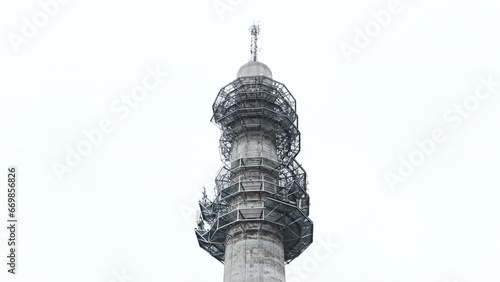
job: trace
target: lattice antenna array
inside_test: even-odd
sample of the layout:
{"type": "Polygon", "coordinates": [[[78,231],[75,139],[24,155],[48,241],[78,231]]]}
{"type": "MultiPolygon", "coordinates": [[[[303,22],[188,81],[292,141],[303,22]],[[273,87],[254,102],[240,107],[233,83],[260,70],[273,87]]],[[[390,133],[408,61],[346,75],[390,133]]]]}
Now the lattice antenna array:
{"type": "Polygon", "coordinates": [[[257,61],[258,49],[258,40],[260,33],[260,27],[258,24],[254,24],[250,27],[251,39],[251,61],[257,61]]]}

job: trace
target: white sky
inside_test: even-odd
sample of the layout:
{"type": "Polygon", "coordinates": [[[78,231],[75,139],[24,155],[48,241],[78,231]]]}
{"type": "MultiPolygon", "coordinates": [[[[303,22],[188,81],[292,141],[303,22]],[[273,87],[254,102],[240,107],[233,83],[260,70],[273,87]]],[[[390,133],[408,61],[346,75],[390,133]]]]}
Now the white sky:
{"type": "Polygon", "coordinates": [[[34,1],[1,1],[0,7],[0,114],[0,168],[5,169],[0,178],[5,183],[7,165],[17,165],[19,170],[19,191],[18,276],[6,274],[6,190],[0,194],[1,281],[103,281],[197,281],[222,282],[223,266],[198,247],[193,230],[195,226],[194,204],[200,196],[203,184],[210,188],[221,164],[218,149],[219,130],[210,122],[211,107],[219,89],[235,78],[238,68],[249,59],[249,26],[256,20],[261,20],[260,60],[271,67],[275,79],[286,84],[298,102],[303,148],[297,159],[308,172],[316,243],[286,268],[289,281],[396,282],[451,282],[500,281],[500,179],[499,86],[490,98],[484,99],[456,129],[441,116],[473,95],[481,76],[500,79],[499,1],[490,0],[460,1],[401,0],[402,11],[392,16],[390,23],[348,62],[339,47],[342,42],[353,44],[356,27],[363,28],[372,20],[371,12],[385,9],[391,0],[361,1],[228,1],[235,6],[220,18],[211,0],[171,1],[123,1],[69,0],[16,54],[8,36],[12,31],[20,36],[24,17],[31,19],[42,8],[34,1]],[[401,157],[406,158],[417,149],[414,140],[428,139],[436,128],[444,129],[447,139],[408,177],[392,191],[383,176],[388,169],[395,172],[401,157]],[[105,117],[112,120],[116,130],[104,136],[103,141],[59,182],[51,164],[64,163],[68,146],[73,148],[86,139],[81,131],[95,129],[105,117]],[[143,82],[148,66],[170,72],[168,77],[123,119],[110,106],[143,82]],[[338,246],[327,256],[319,241],[334,241],[338,246]],[[121,272],[134,277],[120,278],[121,272]]]}

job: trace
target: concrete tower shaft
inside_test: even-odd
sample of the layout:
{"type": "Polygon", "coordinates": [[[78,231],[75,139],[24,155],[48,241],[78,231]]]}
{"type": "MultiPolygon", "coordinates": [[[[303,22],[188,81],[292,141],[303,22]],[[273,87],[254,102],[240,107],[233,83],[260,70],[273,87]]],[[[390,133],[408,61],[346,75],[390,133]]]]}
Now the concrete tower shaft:
{"type": "Polygon", "coordinates": [[[226,258],[224,270],[224,282],[235,282],[239,281],[254,282],[261,282],[266,281],[281,282],[285,282],[284,249],[281,236],[278,236],[279,230],[276,226],[268,223],[244,223],[241,225],[232,227],[228,234],[228,239],[226,247],[226,258]]]}
{"type": "Polygon", "coordinates": [[[249,158],[262,157],[276,161],[278,160],[275,139],[273,135],[262,131],[263,130],[250,130],[237,136],[232,144],[231,154],[230,158],[232,161],[243,158],[249,158]]]}
{"type": "MultiPolygon", "coordinates": [[[[228,238],[226,242],[224,277],[224,282],[231,282],[242,281],[253,282],[270,281],[285,282],[284,249],[281,231],[276,225],[265,222],[242,222],[231,227],[228,232],[228,238]]],[[[234,183],[245,183],[245,188],[251,191],[237,196],[230,201],[230,205],[242,209],[252,210],[265,204],[266,196],[259,191],[263,180],[276,185],[280,182],[278,176],[271,170],[254,166],[234,173],[229,180],[234,183]]],[[[274,136],[258,128],[241,134],[232,142],[231,162],[239,160],[250,162],[255,159],[264,158],[274,161],[278,161],[274,136]]]]}

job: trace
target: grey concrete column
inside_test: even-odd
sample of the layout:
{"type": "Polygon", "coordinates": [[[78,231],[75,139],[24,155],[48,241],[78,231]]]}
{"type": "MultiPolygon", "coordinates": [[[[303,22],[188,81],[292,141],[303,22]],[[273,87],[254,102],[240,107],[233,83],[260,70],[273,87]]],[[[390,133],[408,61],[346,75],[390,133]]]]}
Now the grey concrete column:
{"type": "Polygon", "coordinates": [[[224,282],[285,282],[284,249],[281,236],[277,227],[268,223],[243,223],[243,224],[232,227],[229,233],[229,237],[226,247],[224,277],[224,282]]]}
{"type": "MultiPolygon", "coordinates": [[[[257,222],[246,222],[233,226],[229,231],[226,243],[224,277],[224,282],[285,282],[284,249],[281,233],[277,226],[271,223],[257,222]]],[[[231,156],[232,161],[242,158],[262,157],[277,161],[276,147],[274,138],[259,131],[250,131],[239,136],[233,144],[231,156]]],[[[252,180],[257,180],[254,185],[260,185],[259,179],[264,176],[268,179],[274,179],[276,184],[279,180],[269,172],[257,169],[248,169],[241,173],[235,174],[232,178],[234,182],[244,179],[248,185],[252,186],[252,180]]],[[[260,207],[266,199],[259,192],[247,192],[244,196],[236,197],[230,205],[246,208],[260,207]]]]}

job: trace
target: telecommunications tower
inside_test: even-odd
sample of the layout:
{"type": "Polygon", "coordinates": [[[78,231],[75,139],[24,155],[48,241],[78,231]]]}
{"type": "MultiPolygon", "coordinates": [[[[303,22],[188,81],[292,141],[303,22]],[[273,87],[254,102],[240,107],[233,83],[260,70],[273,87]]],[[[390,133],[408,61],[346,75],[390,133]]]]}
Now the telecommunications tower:
{"type": "Polygon", "coordinates": [[[272,79],[272,73],[268,66],[257,61],[257,42],[260,31],[259,25],[253,25],[250,29],[252,38],[251,45],[251,59],[239,69],[236,79],[220,90],[214,103],[212,121],[221,129],[220,150],[224,165],[215,180],[215,198],[209,199],[205,192],[199,204],[201,211],[199,220],[195,232],[200,246],[212,256],[224,264],[224,282],[285,282],[285,265],[300,255],[313,242],[313,223],[309,218],[309,196],[307,190],[306,172],[295,159],[300,150],[300,136],[295,99],[284,85],[272,79]]]}

